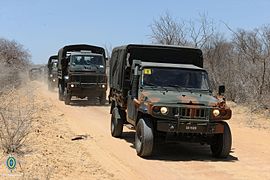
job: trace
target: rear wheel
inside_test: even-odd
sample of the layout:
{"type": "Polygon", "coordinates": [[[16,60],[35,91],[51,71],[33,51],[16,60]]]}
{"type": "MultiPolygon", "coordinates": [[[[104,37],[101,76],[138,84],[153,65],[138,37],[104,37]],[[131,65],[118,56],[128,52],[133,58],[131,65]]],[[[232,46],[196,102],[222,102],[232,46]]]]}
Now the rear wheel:
{"type": "Polygon", "coordinates": [[[116,106],[112,111],[111,120],[111,135],[114,137],[119,137],[121,136],[123,131],[123,127],[124,121],[119,112],[119,110],[116,106]]]}
{"type": "Polygon", "coordinates": [[[137,153],[138,156],[144,157],[151,156],[154,148],[154,138],[153,127],[152,123],[149,119],[145,118],[141,118],[137,124],[136,128],[135,139],[135,146],[137,153]]]}
{"type": "Polygon", "coordinates": [[[229,155],[231,148],[232,140],[231,133],[229,125],[225,122],[222,122],[220,123],[224,125],[224,130],[223,134],[215,134],[213,137],[211,145],[210,145],[213,156],[217,158],[227,158],[229,155]]]}

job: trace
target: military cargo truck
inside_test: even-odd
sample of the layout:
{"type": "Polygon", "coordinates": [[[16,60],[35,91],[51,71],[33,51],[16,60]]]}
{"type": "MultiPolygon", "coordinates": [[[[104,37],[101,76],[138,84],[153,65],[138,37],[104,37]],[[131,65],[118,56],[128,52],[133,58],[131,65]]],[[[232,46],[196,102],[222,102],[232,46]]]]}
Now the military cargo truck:
{"type": "Polygon", "coordinates": [[[109,101],[111,105],[111,133],[113,137],[120,137],[122,133],[124,124],[130,124],[135,127],[135,147],[138,155],[144,157],[152,155],[154,148],[158,147],[160,140],[169,141],[179,141],[196,142],[209,145],[214,157],[225,158],[230,154],[232,140],[229,125],[223,120],[229,120],[231,117],[231,109],[227,106],[223,95],[225,91],[225,86],[220,86],[218,94],[214,96],[209,86],[208,74],[203,68],[203,55],[201,50],[193,48],[173,46],[153,45],[142,45],[130,44],[128,45],[114,48],[112,54],[110,62],[110,88],[109,101]]]}
{"type": "Polygon", "coordinates": [[[41,78],[42,70],[40,68],[36,67],[32,68],[29,70],[29,79],[32,81],[36,80],[40,80],[41,78]]]}
{"type": "Polygon", "coordinates": [[[56,55],[52,55],[54,56],[50,56],[47,64],[47,71],[48,69],[47,76],[48,90],[54,90],[54,88],[58,87],[58,74],[57,70],[58,64],[58,56],[56,55]]]}
{"type": "Polygon", "coordinates": [[[59,50],[58,55],[58,80],[59,96],[59,100],[64,100],[66,104],[70,104],[72,96],[79,98],[86,98],[86,96],[88,100],[95,98],[99,100],[100,104],[104,105],[106,101],[107,80],[106,73],[106,63],[105,50],[101,47],[89,45],[81,44],[76,45],[69,45],[64,47],[59,50]]]}

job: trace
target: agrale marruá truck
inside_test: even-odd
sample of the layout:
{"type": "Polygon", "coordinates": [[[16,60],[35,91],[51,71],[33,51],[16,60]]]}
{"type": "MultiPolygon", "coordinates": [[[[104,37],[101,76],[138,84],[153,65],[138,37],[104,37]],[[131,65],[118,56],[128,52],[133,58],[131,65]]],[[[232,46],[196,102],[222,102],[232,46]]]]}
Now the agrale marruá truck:
{"type": "Polygon", "coordinates": [[[214,157],[221,158],[226,158],[230,153],[232,141],[230,126],[224,121],[230,119],[232,114],[231,110],[226,104],[224,96],[225,86],[220,86],[217,94],[213,95],[209,83],[208,75],[207,71],[203,69],[203,55],[200,49],[185,47],[174,46],[156,45],[129,44],[129,45],[114,48],[110,62],[110,88],[109,101],[111,105],[111,133],[113,137],[120,137],[122,133],[124,124],[129,124],[135,127],[135,147],[138,155],[142,157],[151,156],[153,152],[154,148],[158,147],[160,141],[182,141],[209,144],[214,157]]]}

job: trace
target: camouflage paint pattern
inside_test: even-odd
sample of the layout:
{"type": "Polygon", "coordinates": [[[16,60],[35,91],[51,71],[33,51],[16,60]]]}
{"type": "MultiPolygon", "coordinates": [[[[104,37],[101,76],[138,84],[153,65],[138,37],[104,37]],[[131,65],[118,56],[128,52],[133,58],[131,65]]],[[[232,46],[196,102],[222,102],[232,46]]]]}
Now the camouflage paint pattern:
{"type": "Polygon", "coordinates": [[[210,117],[208,117],[212,120],[227,120],[231,118],[231,112],[230,108],[226,105],[225,98],[222,96],[214,96],[210,93],[209,92],[205,93],[206,92],[188,91],[179,91],[176,89],[171,88],[173,89],[171,89],[167,91],[159,89],[151,90],[145,89],[140,92],[139,91],[139,96],[135,103],[137,107],[141,109],[145,109],[147,108],[149,114],[152,114],[152,109],[154,106],[175,107],[183,107],[187,106],[195,108],[202,107],[206,108],[211,109],[210,117]],[[215,117],[212,114],[213,109],[217,109],[221,112],[219,116],[215,117]]]}

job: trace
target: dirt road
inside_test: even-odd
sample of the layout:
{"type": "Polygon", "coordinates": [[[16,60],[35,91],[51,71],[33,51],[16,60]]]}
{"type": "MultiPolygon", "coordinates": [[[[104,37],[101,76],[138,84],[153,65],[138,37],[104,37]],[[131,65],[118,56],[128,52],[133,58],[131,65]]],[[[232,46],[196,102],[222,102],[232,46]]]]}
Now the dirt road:
{"type": "MultiPolygon", "coordinates": [[[[240,112],[234,112],[233,118],[230,122],[233,136],[233,143],[231,155],[227,160],[212,159],[209,147],[195,144],[184,143],[176,145],[174,144],[167,144],[159,150],[159,153],[150,159],[144,159],[137,156],[133,145],[134,137],[134,131],[130,130],[125,127],[122,139],[112,138],[110,134],[110,121],[109,106],[101,106],[91,105],[86,106],[77,104],[68,106],[58,100],[57,96],[57,92],[49,92],[44,84],[40,83],[39,94],[40,98],[46,98],[51,105],[63,114],[63,124],[76,134],[89,134],[91,138],[78,145],[83,146],[82,150],[87,152],[103,170],[111,174],[112,179],[206,179],[270,179],[270,146],[269,141],[270,133],[270,129],[262,129],[250,128],[241,123],[247,116],[240,112]]],[[[88,177],[80,177],[83,179],[88,177]]]]}

